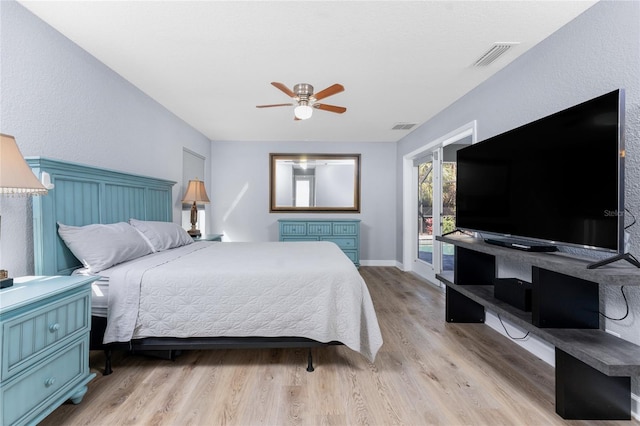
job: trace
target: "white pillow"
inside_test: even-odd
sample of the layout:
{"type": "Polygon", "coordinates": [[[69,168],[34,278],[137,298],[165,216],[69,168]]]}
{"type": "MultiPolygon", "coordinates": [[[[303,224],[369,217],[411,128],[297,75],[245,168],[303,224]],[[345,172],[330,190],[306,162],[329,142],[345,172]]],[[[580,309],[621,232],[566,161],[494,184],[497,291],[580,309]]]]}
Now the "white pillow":
{"type": "Polygon", "coordinates": [[[180,226],[172,222],[150,221],[141,221],[132,218],[128,221],[134,228],[141,232],[151,244],[155,251],[161,251],[193,243],[193,238],[180,226]]]}
{"type": "Polygon", "coordinates": [[[97,273],[114,265],[152,253],[149,246],[133,227],[125,222],[110,224],[93,224],[79,227],[65,225],[58,222],[58,233],[70,250],[91,273],[97,273]]]}

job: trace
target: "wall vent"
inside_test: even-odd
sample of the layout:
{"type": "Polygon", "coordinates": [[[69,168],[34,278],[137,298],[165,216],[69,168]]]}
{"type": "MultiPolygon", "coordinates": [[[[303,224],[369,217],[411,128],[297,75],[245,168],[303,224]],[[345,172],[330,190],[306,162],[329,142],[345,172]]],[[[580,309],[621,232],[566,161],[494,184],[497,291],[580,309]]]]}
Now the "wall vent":
{"type": "Polygon", "coordinates": [[[512,47],[518,44],[518,42],[496,42],[483,54],[474,62],[473,66],[478,67],[487,66],[491,64],[508,51],[512,47]]]}
{"type": "Polygon", "coordinates": [[[396,123],[392,128],[392,130],[408,130],[416,126],[416,123],[396,123]]]}

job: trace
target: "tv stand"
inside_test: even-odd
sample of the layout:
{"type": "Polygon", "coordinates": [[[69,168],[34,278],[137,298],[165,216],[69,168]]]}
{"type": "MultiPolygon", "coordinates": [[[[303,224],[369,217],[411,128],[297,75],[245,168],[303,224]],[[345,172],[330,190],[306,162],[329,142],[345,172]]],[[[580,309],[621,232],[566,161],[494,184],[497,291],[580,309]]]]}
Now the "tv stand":
{"type": "Polygon", "coordinates": [[[625,254],[620,254],[600,261],[592,263],[586,266],[589,269],[595,269],[608,264],[615,262],[619,260],[625,260],[630,263],[635,267],[640,268],[640,262],[632,254],[628,253],[623,253],[625,254]]]}
{"type": "Polygon", "coordinates": [[[436,276],[446,287],[446,321],[452,323],[484,323],[485,309],[489,309],[519,327],[555,346],[555,387],[556,413],[566,419],[603,420],[631,420],[631,378],[640,375],[640,346],[605,332],[600,320],[600,286],[640,286],[640,269],[621,265],[595,270],[587,268],[588,260],[574,258],[564,253],[538,253],[516,250],[488,244],[480,239],[463,236],[438,236],[437,240],[455,245],[455,267],[453,273],[445,272],[436,276]],[[531,312],[526,312],[494,297],[497,259],[504,259],[530,266],[532,279],[531,312]]]}

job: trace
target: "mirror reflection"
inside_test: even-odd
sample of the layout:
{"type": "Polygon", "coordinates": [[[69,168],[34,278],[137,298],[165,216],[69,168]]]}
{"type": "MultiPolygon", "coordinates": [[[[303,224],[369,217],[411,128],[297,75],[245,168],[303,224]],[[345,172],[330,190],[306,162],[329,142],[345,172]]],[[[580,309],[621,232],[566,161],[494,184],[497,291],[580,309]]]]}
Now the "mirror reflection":
{"type": "Polygon", "coordinates": [[[360,154],[270,154],[270,212],[281,211],[293,212],[297,211],[332,212],[359,212],[360,168],[360,154]]]}

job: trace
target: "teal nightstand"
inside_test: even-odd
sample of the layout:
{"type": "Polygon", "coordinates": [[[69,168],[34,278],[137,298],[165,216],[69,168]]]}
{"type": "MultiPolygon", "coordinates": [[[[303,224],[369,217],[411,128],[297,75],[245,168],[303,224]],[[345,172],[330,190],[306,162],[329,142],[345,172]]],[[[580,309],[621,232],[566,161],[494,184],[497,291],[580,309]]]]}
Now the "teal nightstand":
{"type": "Polygon", "coordinates": [[[91,283],[98,277],[65,276],[15,277],[13,287],[0,290],[0,392],[2,411],[0,425],[36,424],[68,399],[75,404],[80,403],[87,390],[87,383],[96,376],[89,370],[89,335],[91,323],[91,283]]]}
{"type": "Polygon", "coordinates": [[[206,234],[208,235],[203,235],[199,237],[194,238],[194,241],[216,241],[221,242],[222,240],[222,236],[225,234],[206,234]]]}

